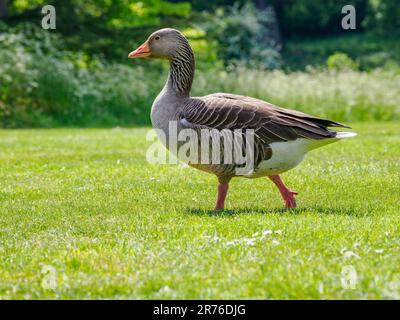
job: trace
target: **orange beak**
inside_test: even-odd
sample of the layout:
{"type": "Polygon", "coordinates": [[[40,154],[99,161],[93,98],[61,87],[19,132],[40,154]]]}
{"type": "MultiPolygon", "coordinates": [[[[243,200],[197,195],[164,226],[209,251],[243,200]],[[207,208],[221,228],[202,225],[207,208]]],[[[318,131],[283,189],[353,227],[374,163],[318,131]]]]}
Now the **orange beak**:
{"type": "Polygon", "coordinates": [[[147,57],[151,55],[151,54],[148,42],[146,41],[139,47],[135,50],[130,53],[129,52],[128,58],[134,58],[147,57]]]}

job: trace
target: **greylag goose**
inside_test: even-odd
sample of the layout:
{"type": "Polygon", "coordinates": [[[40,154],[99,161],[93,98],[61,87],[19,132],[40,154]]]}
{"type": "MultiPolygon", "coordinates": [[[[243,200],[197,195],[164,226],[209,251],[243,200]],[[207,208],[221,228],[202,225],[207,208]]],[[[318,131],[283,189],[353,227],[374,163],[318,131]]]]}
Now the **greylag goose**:
{"type": "MultiPolygon", "coordinates": [[[[154,128],[165,135],[161,142],[172,152],[177,156],[177,148],[171,148],[171,123],[176,123],[176,129],[178,133],[186,129],[190,129],[200,133],[201,129],[216,132],[233,132],[232,137],[242,136],[239,153],[243,154],[245,147],[245,142],[252,140],[253,149],[250,149],[253,163],[250,170],[246,174],[238,173],[238,168],[243,168],[243,163],[236,160],[215,162],[211,161],[189,161],[188,164],[196,168],[216,175],[218,179],[218,192],[215,210],[223,210],[230,180],[236,176],[242,176],[248,178],[268,177],[278,188],[284,201],[286,208],[296,208],[295,192],[286,187],[279,174],[292,169],[300,163],[308,151],[357,134],[349,132],[338,132],[327,128],[332,127],[350,128],[346,125],[333,121],[319,118],[297,111],[278,107],[264,101],[250,97],[226,93],[216,93],[201,97],[191,97],[190,93],[195,71],[195,61],[193,51],[186,37],[177,29],[165,28],[152,33],[145,42],[135,50],[128,54],[128,58],[154,58],[170,60],[170,71],[166,84],[153,103],[151,111],[151,121],[154,128]],[[253,133],[253,138],[244,137],[244,131],[253,133]]],[[[193,135],[196,144],[200,145],[203,135],[193,135]]],[[[221,145],[217,145],[218,151],[226,151],[221,145]]],[[[201,150],[200,154],[211,145],[207,144],[207,148],[201,150]]],[[[199,154],[192,158],[199,159],[199,154]]],[[[216,153],[214,148],[210,153],[216,153]]],[[[209,160],[208,154],[204,159],[209,160]]]]}

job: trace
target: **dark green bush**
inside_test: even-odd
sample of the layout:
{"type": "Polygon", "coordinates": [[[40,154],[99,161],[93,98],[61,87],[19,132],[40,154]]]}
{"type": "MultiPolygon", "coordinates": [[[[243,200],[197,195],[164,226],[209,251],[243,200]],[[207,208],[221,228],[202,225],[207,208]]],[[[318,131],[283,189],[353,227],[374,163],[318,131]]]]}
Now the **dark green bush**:
{"type": "Polygon", "coordinates": [[[354,32],[342,30],[341,23],[343,16],[341,12],[342,7],[346,5],[353,5],[356,9],[356,32],[362,31],[362,22],[366,16],[368,4],[368,0],[326,0],[322,1],[308,0],[295,1],[283,0],[270,0],[275,9],[276,9],[282,32],[285,37],[325,36],[335,34],[354,32]]]}
{"type": "Polygon", "coordinates": [[[270,69],[274,69],[281,66],[280,45],[274,38],[265,33],[265,24],[274,19],[273,12],[267,9],[261,11],[256,9],[250,2],[242,6],[238,4],[228,8],[220,8],[208,16],[205,23],[202,25],[205,29],[208,37],[214,40],[218,43],[217,49],[219,57],[226,62],[231,62],[239,61],[251,67],[260,67],[270,69]]]}
{"type": "Polygon", "coordinates": [[[388,36],[400,36],[400,8],[398,0],[369,0],[368,14],[363,24],[368,31],[381,35],[388,36]]]}

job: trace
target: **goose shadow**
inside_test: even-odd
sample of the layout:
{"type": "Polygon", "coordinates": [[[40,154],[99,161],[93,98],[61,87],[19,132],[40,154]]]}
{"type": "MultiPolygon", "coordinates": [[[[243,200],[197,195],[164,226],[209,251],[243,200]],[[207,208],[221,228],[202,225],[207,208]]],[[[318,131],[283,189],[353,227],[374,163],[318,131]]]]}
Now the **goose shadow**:
{"type": "Polygon", "coordinates": [[[295,209],[275,208],[271,208],[249,207],[228,209],[217,211],[210,209],[190,208],[190,207],[183,209],[186,214],[201,216],[210,216],[231,217],[236,215],[245,214],[271,214],[300,215],[306,213],[315,213],[323,215],[341,215],[356,216],[360,216],[360,212],[354,208],[348,207],[334,207],[312,206],[305,207],[299,207],[295,209]]]}

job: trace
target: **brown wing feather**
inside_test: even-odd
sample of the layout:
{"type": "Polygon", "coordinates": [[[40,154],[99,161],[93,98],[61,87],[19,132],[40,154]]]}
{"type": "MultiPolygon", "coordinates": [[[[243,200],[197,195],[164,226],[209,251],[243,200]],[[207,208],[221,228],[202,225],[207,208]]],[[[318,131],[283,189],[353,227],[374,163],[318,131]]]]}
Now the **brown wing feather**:
{"type": "Polygon", "coordinates": [[[273,142],[294,140],[298,138],[316,139],[318,140],[336,137],[336,132],[327,128],[329,127],[348,127],[340,123],[324,119],[317,118],[301,112],[293,110],[280,108],[261,100],[238,95],[219,93],[202,97],[190,99],[188,103],[183,110],[182,117],[195,126],[201,126],[219,129],[253,129],[257,135],[264,143],[269,144],[273,142]]]}

